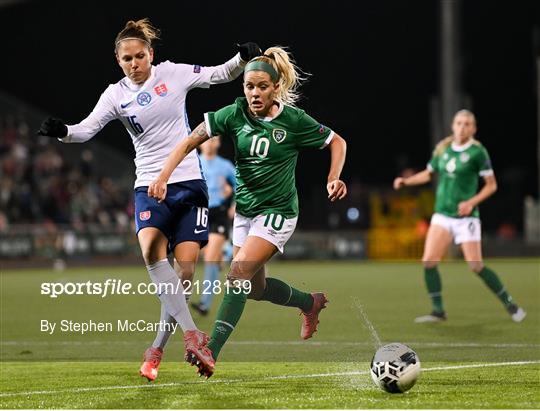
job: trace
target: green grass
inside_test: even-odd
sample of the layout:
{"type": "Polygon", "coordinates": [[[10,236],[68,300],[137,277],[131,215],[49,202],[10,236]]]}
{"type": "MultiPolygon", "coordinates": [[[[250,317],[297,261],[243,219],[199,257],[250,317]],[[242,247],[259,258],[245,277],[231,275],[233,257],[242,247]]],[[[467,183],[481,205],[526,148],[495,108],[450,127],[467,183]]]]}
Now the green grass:
{"type": "MultiPolygon", "coordinates": [[[[63,296],[53,299],[40,294],[40,283],[50,281],[85,282],[113,278],[134,283],[148,281],[143,267],[70,269],[58,274],[51,270],[3,271],[1,275],[0,408],[373,408],[540,408],[540,262],[536,260],[494,260],[487,263],[497,272],[515,299],[529,314],[522,324],[513,323],[499,302],[463,263],[442,263],[443,289],[449,320],[442,324],[413,324],[413,318],[430,310],[419,265],[410,263],[391,263],[277,262],[270,264],[269,275],[278,277],[301,289],[326,291],[331,304],[322,313],[319,331],[312,340],[304,342],[299,339],[300,318],[296,309],[274,306],[270,303],[249,301],[241,321],[222,353],[214,376],[206,382],[197,378],[193,369],[181,361],[181,337],[177,335],[171,337],[157,383],[147,384],[136,375],[142,353],[154,337],[152,332],[115,332],[78,334],[58,331],[51,335],[40,332],[40,320],[109,321],[115,324],[118,319],[158,321],[159,301],[153,296],[63,296]],[[361,309],[373,325],[382,343],[396,341],[408,344],[418,353],[424,370],[416,386],[405,395],[389,395],[377,389],[368,374],[369,362],[375,350],[376,338],[362,320],[361,309]]],[[[200,328],[209,332],[216,309],[207,317],[193,316],[200,328]]]]}
{"type": "Polygon", "coordinates": [[[415,387],[405,394],[388,394],[375,388],[367,371],[368,363],[268,363],[224,362],[218,375],[207,381],[197,380],[191,368],[172,363],[164,363],[158,384],[145,384],[133,373],[136,363],[72,363],[67,373],[63,363],[34,363],[30,382],[25,364],[9,364],[5,376],[10,382],[10,387],[1,398],[3,408],[126,408],[135,409],[158,408],[211,408],[237,408],[241,409],[278,408],[294,409],[307,408],[364,408],[475,408],[538,408],[539,400],[538,385],[539,365],[494,367],[439,371],[424,371],[415,387]],[[11,392],[26,392],[11,396],[11,392]],[[314,376],[314,374],[330,374],[323,376],[314,376]]]}

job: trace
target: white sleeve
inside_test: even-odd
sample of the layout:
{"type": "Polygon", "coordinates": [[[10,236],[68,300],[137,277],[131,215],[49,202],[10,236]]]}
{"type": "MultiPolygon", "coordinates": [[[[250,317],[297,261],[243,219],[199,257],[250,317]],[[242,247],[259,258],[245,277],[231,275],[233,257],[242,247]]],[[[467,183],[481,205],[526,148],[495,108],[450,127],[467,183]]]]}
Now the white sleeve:
{"type": "Polygon", "coordinates": [[[197,65],[176,64],[177,69],[176,73],[186,85],[187,90],[195,88],[209,88],[210,85],[229,82],[237,78],[242,73],[246,63],[241,59],[239,53],[223,64],[216,66],[210,66],[206,67],[197,65]]]}
{"type": "Polygon", "coordinates": [[[84,120],[77,124],[67,126],[68,130],[67,136],[58,140],[66,143],[81,143],[89,140],[96,134],[109,122],[117,117],[117,114],[111,96],[111,85],[101,96],[93,110],[84,120]]]}
{"type": "Polygon", "coordinates": [[[229,82],[235,79],[242,73],[246,63],[240,58],[240,54],[238,52],[233,58],[221,65],[212,67],[208,67],[209,70],[213,70],[211,77],[210,84],[216,84],[229,82]]]}

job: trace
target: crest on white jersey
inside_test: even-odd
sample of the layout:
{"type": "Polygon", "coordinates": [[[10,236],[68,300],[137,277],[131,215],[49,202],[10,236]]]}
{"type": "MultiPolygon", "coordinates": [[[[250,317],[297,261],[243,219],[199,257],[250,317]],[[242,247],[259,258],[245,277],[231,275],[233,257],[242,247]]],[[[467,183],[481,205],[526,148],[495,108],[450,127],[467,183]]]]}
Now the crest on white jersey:
{"type": "Polygon", "coordinates": [[[167,87],[165,83],[163,83],[159,85],[155,87],[154,86],[154,90],[157,95],[161,97],[165,97],[166,96],[168,91],[167,87]]]}
{"type": "Polygon", "coordinates": [[[148,105],[151,101],[151,95],[147,92],[140,92],[137,97],[137,101],[139,105],[144,106],[148,105]]]}

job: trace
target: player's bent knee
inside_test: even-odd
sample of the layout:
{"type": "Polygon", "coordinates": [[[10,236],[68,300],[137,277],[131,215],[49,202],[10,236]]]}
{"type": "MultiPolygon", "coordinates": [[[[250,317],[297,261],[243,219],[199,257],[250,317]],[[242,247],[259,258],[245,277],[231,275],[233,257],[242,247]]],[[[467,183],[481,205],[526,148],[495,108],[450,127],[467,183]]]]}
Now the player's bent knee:
{"type": "Polygon", "coordinates": [[[153,264],[159,261],[164,258],[160,258],[162,253],[162,252],[155,247],[148,247],[143,250],[142,251],[142,255],[146,265],[153,264]]]}
{"type": "Polygon", "coordinates": [[[479,274],[482,270],[484,267],[483,262],[479,261],[469,261],[468,263],[469,267],[474,273],[479,274]]]}
{"type": "Polygon", "coordinates": [[[245,280],[251,280],[255,274],[258,268],[258,264],[254,262],[248,261],[233,261],[231,265],[230,271],[228,275],[237,278],[245,280]]]}
{"type": "Polygon", "coordinates": [[[429,260],[423,260],[422,263],[423,267],[427,269],[431,269],[437,267],[439,261],[429,260]]]}
{"type": "Polygon", "coordinates": [[[146,265],[152,264],[165,258],[167,258],[166,241],[165,241],[157,235],[147,229],[142,229],[138,236],[142,254],[144,260],[146,265]]]}
{"type": "Polygon", "coordinates": [[[184,262],[180,264],[176,263],[175,266],[175,270],[183,280],[192,280],[194,276],[195,272],[195,263],[188,262],[184,262]]]}

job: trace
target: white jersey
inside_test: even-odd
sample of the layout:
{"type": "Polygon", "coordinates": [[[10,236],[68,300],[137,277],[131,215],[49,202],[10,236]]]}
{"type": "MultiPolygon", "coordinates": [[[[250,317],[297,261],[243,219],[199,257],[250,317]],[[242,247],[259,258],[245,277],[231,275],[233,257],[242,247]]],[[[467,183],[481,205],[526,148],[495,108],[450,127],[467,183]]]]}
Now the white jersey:
{"type": "MultiPolygon", "coordinates": [[[[141,85],[135,84],[126,76],[116,84],[112,84],[104,91],[94,109],[86,119],[75,125],[68,125],[68,135],[60,140],[66,143],[85,142],[94,136],[111,120],[119,118],[132,138],[136,154],[135,160],[136,176],[135,187],[147,186],[156,178],[163,167],[167,158],[176,145],[190,133],[186,110],[186,97],[189,90],[199,87],[207,88],[213,84],[228,82],[236,78],[242,73],[244,64],[238,53],[234,58],[219,66],[203,67],[197,65],[177,64],[167,61],[151,67],[151,76],[141,85]]],[[[168,183],[172,183],[203,178],[197,151],[192,150],[170,176],[168,183]]]]}

